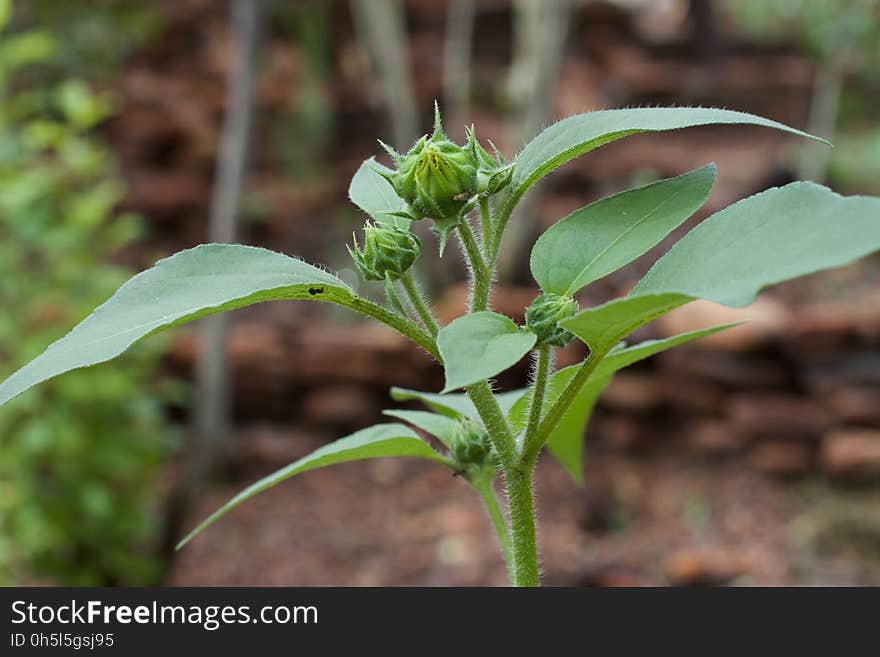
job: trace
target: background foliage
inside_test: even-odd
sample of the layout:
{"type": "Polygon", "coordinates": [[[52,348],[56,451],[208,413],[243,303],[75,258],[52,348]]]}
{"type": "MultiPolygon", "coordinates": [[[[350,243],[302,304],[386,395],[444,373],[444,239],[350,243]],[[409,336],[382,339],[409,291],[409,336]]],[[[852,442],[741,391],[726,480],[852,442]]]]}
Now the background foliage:
{"type": "MultiPolygon", "coordinates": [[[[6,372],[23,364],[103,300],[131,273],[106,261],[140,235],[143,226],[137,216],[114,210],[125,193],[112,157],[94,128],[114,112],[112,96],[95,92],[73,73],[109,63],[94,53],[95,40],[80,35],[82,22],[44,22],[47,28],[29,29],[20,15],[13,21],[11,1],[0,2],[0,81],[3,100],[0,106],[0,307],[16,311],[0,313],[0,359],[6,372]]],[[[48,577],[73,585],[156,582],[162,567],[152,547],[158,533],[156,514],[158,468],[171,447],[173,435],[160,407],[163,394],[154,382],[160,345],[154,342],[134,351],[121,367],[76,372],[10,404],[0,419],[0,582],[41,581],[48,577]]],[[[100,32],[118,34],[120,44],[131,36],[116,15],[111,11],[93,14],[105,22],[100,32]]],[[[29,11],[51,13],[51,3],[33,3],[29,11]]]]}

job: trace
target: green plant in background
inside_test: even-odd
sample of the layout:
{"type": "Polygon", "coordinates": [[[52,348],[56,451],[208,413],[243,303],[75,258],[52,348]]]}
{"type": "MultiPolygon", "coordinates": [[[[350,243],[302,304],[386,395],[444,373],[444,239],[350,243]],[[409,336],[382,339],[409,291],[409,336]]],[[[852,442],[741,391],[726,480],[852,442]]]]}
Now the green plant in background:
{"type": "Polygon", "coordinates": [[[290,39],[295,41],[301,49],[303,57],[299,82],[292,87],[288,110],[276,118],[272,127],[274,139],[288,174],[301,180],[320,178],[327,166],[327,151],[333,137],[333,112],[329,82],[332,77],[332,4],[319,0],[307,0],[299,3],[280,3],[275,9],[275,17],[290,39]]]}
{"type": "Polygon", "coordinates": [[[39,25],[40,29],[55,36],[55,56],[44,62],[40,70],[33,72],[48,80],[59,75],[87,75],[91,80],[109,78],[117,73],[123,60],[137,49],[158,36],[162,29],[162,16],[152,0],[104,0],[98,5],[90,0],[29,0],[16,4],[16,20],[23,25],[39,25]]]}
{"type": "MultiPolygon", "coordinates": [[[[158,344],[133,352],[122,367],[75,373],[15,400],[0,417],[0,581],[55,579],[70,585],[154,582],[162,569],[154,553],[157,468],[168,451],[171,437],[153,386],[158,344]]],[[[57,56],[57,41],[48,31],[1,31],[0,36],[0,254],[0,361],[8,369],[25,363],[62,332],[58,328],[82,317],[127,277],[127,271],[104,262],[141,233],[138,217],[113,212],[123,193],[109,153],[92,130],[113,111],[109,98],[91,92],[84,82],[71,78],[55,84],[33,82],[33,74],[57,56]]],[[[11,2],[0,0],[0,30],[9,22],[11,2]]]]}
{"type": "MultiPolygon", "coordinates": [[[[875,86],[878,80],[877,72],[880,61],[880,0],[738,0],[727,3],[733,16],[747,31],[760,38],[793,40],[817,61],[807,130],[839,143],[833,154],[815,143],[806,144],[801,151],[798,177],[821,182],[830,166],[843,182],[871,182],[877,171],[870,156],[858,161],[863,154],[858,147],[850,147],[864,139],[862,134],[857,141],[837,138],[838,125],[845,116],[844,97],[847,79],[855,74],[869,87],[875,86]],[[859,161],[859,172],[854,172],[850,162],[859,161]]],[[[867,105],[876,110],[876,89],[870,88],[867,94],[867,105]]],[[[875,115],[869,119],[872,123],[877,120],[875,115]]]]}
{"type": "Polygon", "coordinates": [[[428,411],[388,410],[388,415],[406,423],[386,423],[367,428],[327,445],[250,486],[199,525],[182,543],[186,542],[236,505],[296,474],[335,463],[388,456],[408,456],[429,459],[463,476],[486,504],[515,585],[532,586],[540,583],[532,483],[535,466],[545,445],[578,482],[582,479],[581,443],[593,403],[617,370],[664,350],[728,328],[719,326],[633,345],[622,342],[631,332],[672,309],[701,298],[732,306],[747,306],[764,287],[823,269],[844,265],[880,248],[880,198],[844,197],[813,183],[795,183],[751,196],[706,219],[660,258],[629,294],[596,307],[579,309],[573,299],[580,290],[644,254],[694,213],[707,199],[716,177],[713,165],[599,200],[562,219],[538,238],[531,255],[531,272],[541,291],[529,310],[526,327],[489,309],[495,265],[503,233],[516,205],[536,182],[575,157],[632,134],[714,124],[751,124],[809,136],[775,122],[740,112],[703,108],[655,108],[600,111],[568,117],[542,131],[507,165],[497,156],[486,159],[473,134],[464,147],[447,142],[437,116],[434,136],[422,138],[408,155],[394,154],[396,171],[368,159],[350,182],[349,197],[369,216],[367,232],[392,227],[391,238],[354,255],[363,270],[385,278],[389,303],[384,306],[364,298],[331,273],[286,255],[248,246],[212,243],[180,252],[131,279],[87,319],[0,385],[0,404],[58,374],[111,359],[148,334],[210,314],[269,300],[296,299],[336,303],[383,322],[416,343],[443,365],[447,384],[440,393],[393,389],[396,400],[421,400],[428,411]],[[455,234],[470,265],[471,304],[467,313],[441,328],[405,267],[413,261],[413,243],[398,235],[414,221],[430,221],[442,236],[455,234]],[[526,389],[494,394],[490,380],[531,353],[536,363],[533,383],[526,389]],[[553,372],[553,349],[571,339],[582,339],[591,350],[584,362],[553,372]],[[434,450],[411,426],[433,435],[445,449],[434,450]],[[479,174],[484,168],[505,172],[492,184],[479,174]],[[502,477],[506,504],[499,500],[494,483],[502,477]]]}

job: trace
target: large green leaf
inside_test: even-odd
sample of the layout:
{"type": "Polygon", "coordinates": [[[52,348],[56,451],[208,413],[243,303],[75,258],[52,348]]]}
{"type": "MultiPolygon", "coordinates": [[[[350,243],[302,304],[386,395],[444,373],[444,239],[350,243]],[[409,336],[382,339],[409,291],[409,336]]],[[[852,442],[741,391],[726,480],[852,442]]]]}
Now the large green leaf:
{"type": "Polygon", "coordinates": [[[482,311],[460,317],[440,330],[437,336],[437,345],[444,364],[446,380],[443,392],[448,392],[492,377],[512,366],[530,351],[536,341],[534,333],[522,331],[509,317],[488,311],[482,311]]]}
{"type": "Polygon", "coordinates": [[[616,344],[634,330],[673,309],[689,302],[691,298],[678,294],[653,294],[618,298],[597,307],[584,310],[574,316],[559,323],[576,335],[588,345],[593,353],[599,353],[602,357],[616,344]]]}
{"type": "Polygon", "coordinates": [[[675,293],[737,307],[748,305],[764,287],[814,272],[847,264],[880,249],[880,197],[843,197],[822,186],[801,182],[762,192],[730,206],[707,219],[678,242],[665,256],[661,258],[632,291],[630,296],[675,293]]]}
{"type": "Polygon", "coordinates": [[[406,217],[407,211],[406,203],[397,194],[391,185],[378,171],[390,174],[394,172],[378,162],[372,157],[363,162],[351,180],[348,193],[351,201],[378,222],[397,225],[405,229],[412,222],[406,217]]]}
{"type": "Polygon", "coordinates": [[[318,449],[310,454],[256,482],[238,494],[203,521],[178,544],[179,549],[196,535],[239,504],[299,473],[327,466],[346,462],[383,457],[419,457],[435,461],[454,468],[455,464],[436,452],[409,428],[399,423],[377,425],[357,432],[318,449]]]}
{"type": "Polygon", "coordinates": [[[434,436],[447,447],[450,447],[458,422],[445,413],[399,409],[385,409],[383,414],[406,422],[434,436]]]}
{"type": "Polygon", "coordinates": [[[237,245],[207,244],[184,251],[158,262],[154,267],[135,276],[126,283],[108,300],[69,333],[48,347],[46,351],[0,384],[0,405],[33,386],[62,373],[112,359],[141,338],[165,328],[214,313],[276,299],[308,299],[346,304],[355,298],[353,292],[341,281],[329,273],[300,260],[260,248],[237,245]]]}
{"type": "Polygon", "coordinates": [[[698,209],[707,199],[715,179],[715,165],[711,164],[678,177],[664,180],[605,198],[576,211],[552,226],[537,240],[531,254],[532,275],[544,291],[564,295],[571,295],[592,282],[613,272],[648,251],[698,209]]]}
{"type": "MultiPolygon", "coordinates": [[[[395,387],[391,389],[391,397],[397,401],[419,401],[436,412],[452,418],[466,417],[476,421],[482,422],[478,412],[466,394],[441,394],[418,391],[404,388],[395,387]]],[[[495,397],[503,413],[507,414],[512,406],[522,395],[521,389],[507,392],[495,393],[495,397]]]]}
{"type": "Polygon", "coordinates": [[[562,417],[547,441],[547,448],[560,463],[576,484],[584,485],[583,461],[584,435],[593,411],[599,398],[612,379],[611,375],[601,377],[594,377],[582,387],[572,405],[562,417]]]}
{"type": "Polygon", "coordinates": [[[811,136],[772,120],[746,113],[714,108],[640,108],[605,110],[570,116],[548,127],[527,144],[516,158],[516,166],[510,189],[504,203],[506,208],[512,207],[528,188],[543,176],[579,155],[621,138],[637,133],[675,130],[688,127],[718,124],[748,124],[773,128],[806,137],[811,136]]]}
{"type": "MultiPolygon", "coordinates": [[[[661,352],[732,327],[739,324],[727,324],[690,332],[659,340],[648,340],[633,346],[615,350],[602,360],[585,384],[548,439],[547,447],[577,483],[582,485],[583,436],[596,401],[612,379],[616,371],[661,352]]],[[[548,383],[545,402],[545,409],[555,402],[582,365],[576,364],[556,372],[548,383]]],[[[509,419],[516,432],[525,428],[529,406],[529,394],[524,394],[511,407],[509,419]]]]}
{"type": "Polygon", "coordinates": [[[846,264],[880,249],[880,198],[859,196],[843,197],[823,187],[810,183],[795,183],[769,190],[743,200],[708,218],[683,238],[654,265],[628,296],[585,311],[560,323],[598,352],[608,349],[632,331],[665,313],[696,298],[701,298],[732,306],[746,306],[765,287],[806,274],[846,264]]]}

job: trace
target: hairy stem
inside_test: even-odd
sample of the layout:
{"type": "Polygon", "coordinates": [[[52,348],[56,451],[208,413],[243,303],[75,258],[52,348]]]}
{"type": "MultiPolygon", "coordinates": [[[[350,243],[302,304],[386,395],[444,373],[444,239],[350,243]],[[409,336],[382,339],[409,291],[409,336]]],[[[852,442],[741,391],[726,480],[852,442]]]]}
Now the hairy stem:
{"type": "Polygon", "coordinates": [[[536,535],[535,513],[532,483],[535,462],[531,461],[505,471],[505,476],[509,501],[514,568],[513,579],[514,586],[523,587],[538,587],[540,582],[536,535]]]}
{"type": "Polygon", "coordinates": [[[400,279],[407,294],[414,308],[430,334],[436,338],[439,329],[438,325],[430,309],[416,285],[411,271],[407,271],[402,275],[400,279]]]}
{"type": "Polygon", "coordinates": [[[402,317],[407,317],[408,315],[395,289],[393,280],[391,279],[390,274],[386,273],[385,284],[385,289],[386,297],[391,307],[399,313],[402,317]]]}
{"type": "Polygon", "coordinates": [[[493,233],[492,224],[489,201],[488,197],[482,197],[479,202],[481,225],[481,237],[483,249],[483,255],[484,261],[488,267],[490,262],[489,260],[493,233]]]}
{"type": "Polygon", "coordinates": [[[496,211],[494,219],[493,233],[490,245],[486,248],[488,253],[487,262],[489,267],[494,268],[504,231],[514,208],[522,196],[522,192],[513,189],[508,192],[499,206],[496,206],[496,211]]]}
{"type": "Polygon", "coordinates": [[[547,385],[550,366],[550,345],[543,344],[537,348],[537,363],[527,428],[524,440],[523,453],[537,452],[541,447],[534,451],[532,441],[536,435],[540,423],[544,398],[547,385]]]}
{"type": "Polygon", "coordinates": [[[513,569],[512,581],[515,586],[537,586],[539,582],[534,507],[531,486],[534,460],[527,462],[518,460],[513,435],[500,407],[486,381],[468,386],[467,392],[485,425],[499,458],[505,476],[510,510],[513,569]]]}
{"type": "Polygon", "coordinates": [[[514,560],[510,533],[491,478],[485,477],[470,481],[481,497],[497,535],[507,567],[511,582],[514,576],[514,560]]]}
{"type": "Polygon", "coordinates": [[[493,445],[499,457],[502,466],[505,470],[515,465],[517,456],[512,432],[502,411],[487,382],[483,381],[466,387],[466,391],[477,410],[488,432],[493,445]]]}
{"type": "Polygon", "coordinates": [[[474,312],[486,310],[490,291],[491,276],[481,253],[472,229],[466,218],[463,218],[459,224],[458,231],[472,269],[472,296],[470,312],[474,312]]]}
{"type": "Polygon", "coordinates": [[[534,459],[578,394],[609,350],[607,349],[601,352],[591,352],[559,397],[549,410],[528,443],[527,448],[523,450],[523,460],[534,459]]]}
{"type": "Polygon", "coordinates": [[[409,319],[402,317],[379,305],[363,297],[354,296],[344,299],[335,299],[334,302],[373,318],[389,326],[414,342],[434,357],[437,361],[443,363],[433,337],[409,319]]]}

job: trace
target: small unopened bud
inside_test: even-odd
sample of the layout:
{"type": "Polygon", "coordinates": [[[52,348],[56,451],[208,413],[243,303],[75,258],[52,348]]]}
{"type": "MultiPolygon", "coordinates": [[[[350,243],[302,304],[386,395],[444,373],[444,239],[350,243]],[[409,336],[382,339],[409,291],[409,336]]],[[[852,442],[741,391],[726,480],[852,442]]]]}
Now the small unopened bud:
{"type": "Polygon", "coordinates": [[[389,179],[397,194],[408,203],[415,218],[427,217],[436,220],[459,216],[471,196],[475,193],[477,167],[470,148],[460,146],[447,138],[442,128],[438,110],[435,114],[435,128],[431,137],[421,137],[404,156],[391,152],[398,169],[389,179]]]}
{"type": "Polygon", "coordinates": [[[448,139],[443,130],[439,110],[435,103],[435,127],[431,136],[423,136],[403,155],[386,145],[382,145],[393,159],[396,169],[393,173],[382,171],[378,172],[390,183],[397,195],[407,203],[407,213],[415,220],[430,218],[433,222],[433,229],[440,239],[441,253],[449,233],[458,226],[463,216],[476,206],[479,197],[494,194],[509,184],[513,173],[513,164],[507,163],[497,150],[495,158],[484,149],[476,139],[473,127],[469,129],[467,142],[463,147],[448,139]]]}
{"type": "Polygon", "coordinates": [[[364,246],[362,252],[355,236],[353,249],[349,247],[349,253],[363,276],[368,280],[385,280],[387,275],[394,281],[411,268],[420,253],[420,243],[418,237],[406,229],[389,225],[367,223],[364,228],[364,246]]]}
{"type": "Polygon", "coordinates": [[[559,326],[559,322],[575,314],[578,309],[578,304],[572,297],[548,293],[541,293],[528,308],[525,313],[526,327],[538,336],[538,343],[542,343],[560,347],[564,346],[571,342],[575,337],[570,331],[559,326]]]}
{"type": "Polygon", "coordinates": [[[462,418],[456,428],[450,444],[450,455],[461,465],[471,465],[482,466],[488,463],[492,457],[492,445],[486,430],[476,422],[467,418],[462,418]]]}

